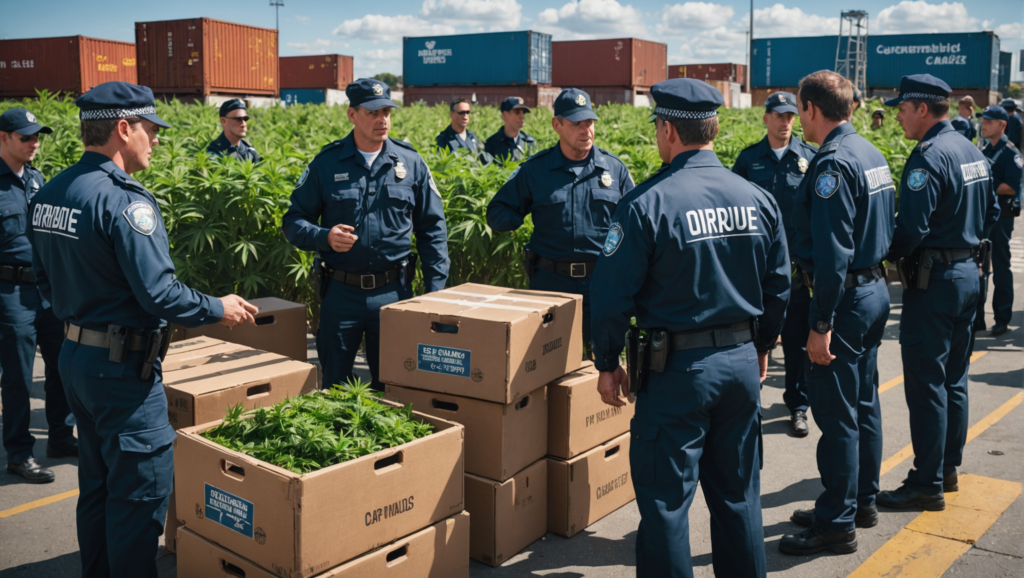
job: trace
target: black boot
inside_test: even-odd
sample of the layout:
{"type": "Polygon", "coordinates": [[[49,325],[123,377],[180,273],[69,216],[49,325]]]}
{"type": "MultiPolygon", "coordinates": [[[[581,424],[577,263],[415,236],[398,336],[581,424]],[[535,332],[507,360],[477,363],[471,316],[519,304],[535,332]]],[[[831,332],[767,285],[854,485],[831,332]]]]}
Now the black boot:
{"type": "Polygon", "coordinates": [[[792,555],[809,555],[826,550],[839,554],[847,554],[856,552],[857,548],[856,531],[829,531],[815,525],[795,535],[785,535],[778,544],[781,552],[792,555]]]}
{"type": "MultiPolygon", "coordinates": [[[[878,516],[877,507],[873,506],[859,506],[855,515],[855,526],[858,528],[870,528],[876,526],[878,522],[878,516]]],[[[813,526],[814,518],[814,509],[796,510],[790,518],[792,522],[808,528],[813,526]]]]}
{"type": "Polygon", "coordinates": [[[56,459],[68,457],[79,458],[79,451],[77,443],[73,442],[60,444],[48,443],[47,446],[47,458],[56,459]]]}
{"type": "Polygon", "coordinates": [[[945,509],[944,495],[940,493],[935,495],[926,494],[913,488],[905,482],[902,486],[894,491],[883,491],[879,493],[876,499],[878,505],[893,509],[906,509],[918,507],[928,511],[941,511],[945,509]]]}
{"type": "Polygon", "coordinates": [[[791,418],[791,429],[794,436],[800,438],[808,436],[809,430],[807,420],[806,412],[802,410],[797,410],[792,413],[791,418]]]}
{"type": "Polygon", "coordinates": [[[958,474],[955,468],[950,472],[943,475],[943,489],[944,493],[953,492],[958,492],[958,474]]]}
{"type": "Polygon", "coordinates": [[[30,483],[40,484],[53,482],[55,478],[53,471],[42,467],[33,457],[29,457],[25,462],[17,463],[8,463],[6,469],[8,473],[12,473],[20,476],[30,483]]]}

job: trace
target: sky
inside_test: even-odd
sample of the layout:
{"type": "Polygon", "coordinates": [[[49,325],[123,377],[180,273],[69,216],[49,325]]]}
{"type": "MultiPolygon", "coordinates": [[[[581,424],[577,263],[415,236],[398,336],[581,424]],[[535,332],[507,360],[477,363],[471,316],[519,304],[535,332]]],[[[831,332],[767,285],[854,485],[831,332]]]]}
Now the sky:
{"type": "MultiPolygon", "coordinates": [[[[667,43],[669,65],[723,62],[746,63],[746,33],[749,25],[750,1],[725,0],[671,3],[662,0],[392,0],[385,2],[356,2],[352,0],[285,0],[279,9],[280,55],[339,54],[354,55],[355,75],[362,77],[382,72],[401,73],[401,37],[528,29],[552,34],[554,40],[635,37],[667,43]]],[[[784,2],[754,1],[754,38],[831,35],[838,34],[840,12],[845,9],[867,10],[870,34],[995,31],[1001,39],[1001,50],[1014,52],[1013,79],[1022,78],[1017,60],[1024,45],[1024,2],[1013,0],[942,2],[934,0],[788,0],[784,2]]],[[[205,0],[173,0],[168,2],[47,0],[3,0],[0,39],[80,35],[134,42],[134,22],[206,17],[271,28],[275,27],[275,10],[267,0],[220,2],[205,0]]]]}

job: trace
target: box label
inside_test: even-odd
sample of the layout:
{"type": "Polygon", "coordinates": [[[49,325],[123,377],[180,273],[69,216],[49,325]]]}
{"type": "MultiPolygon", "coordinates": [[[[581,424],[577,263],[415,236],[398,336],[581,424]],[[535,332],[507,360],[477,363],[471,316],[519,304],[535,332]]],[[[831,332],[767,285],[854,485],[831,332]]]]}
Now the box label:
{"type": "Polygon", "coordinates": [[[418,344],[417,359],[417,366],[418,370],[470,378],[471,352],[467,350],[439,347],[428,345],[418,344]]]}
{"type": "Polygon", "coordinates": [[[205,517],[249,538],[253,538],[253,528],[254,504],[215,487],[207,483],[205,487],[205,517]]]}

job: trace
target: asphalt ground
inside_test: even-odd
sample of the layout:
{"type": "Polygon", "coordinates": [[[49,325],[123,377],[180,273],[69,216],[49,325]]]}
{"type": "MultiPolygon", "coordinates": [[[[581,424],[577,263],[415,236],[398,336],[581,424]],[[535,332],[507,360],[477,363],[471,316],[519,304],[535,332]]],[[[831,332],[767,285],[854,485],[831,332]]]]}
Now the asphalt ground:
{"type": "MultiPolygon", "coordinates": [[[[794,509],[811,507],[821,488],[815,461],[815,449],[820,433],[811,419],[811,435],[802,439],[789,436],[789,414],[782,401],[783,377],[781,359],[773,359],[762,394],[765,467],[762,473],[762,501],[768,569],[772,576],[829,578],[850,576],[1005,577],[1024,575],[1024,500],[1019,493],[1024,477],[1024,364],[1024,318],[1024,234],[1019,226],[1013,242],[1016,299],[1010,333],[995,339],[986,332],[978,334],[975,359],[970,370],[970,420],[973,436],[966,447],[962,478],[978,481],[972,492],[961,490],[959,500],[986,499],[995,504],[1000,488],[1008,497],[985,515],[985,507],[956,507],[953,493],[947,495],[948,508],[937,517],[917,511],[882,511],[878,527],[858,531],[859,550],[851,555],[818,554],[807,558],[782,555],[777,548],[782,535],[801,530],[788,519],[794,509]],[[953,533],[952,539],[937,536],[953,533]]],[[[33,431],[37,438],[36,455],[43,464],[54,469],[58,479],[52,484],[30,485],[9,474],[0,474],[0,578],[19,577],[43,578],[80,576],[81,572],[75,526],[76,459],[49,460],[45,456],[46,432],[42,386],[42,361],[37,359],[36,380],[32,393],[33,431]]],[[[471,561],[470,576],[476,578],[533,576],[611,578],[635,575],[634,549],[639,513],[632,502],[568,540],[550,533],[496,569],[471,561]]],[[[898,340],[901,288],[890,284],[892,311],[879,358],[884,443],[882,489],[896,489],[912,464],[908,412],[901,383],[902,367],[898,340]]],[[[696,577],[712,577],[709,512],[699,491],[690,510],[691,544],[696,577]]],[[[176,557],[161,550],[158,562],[161,578],[176,576],[176,557]]],[[[312,361],[317,355],[310,340],[312,361]]],[[[7,460],[0,449],[0,464],[7,460]]],[[[986,318],[992,325],[990,306],[986,318]]]]}

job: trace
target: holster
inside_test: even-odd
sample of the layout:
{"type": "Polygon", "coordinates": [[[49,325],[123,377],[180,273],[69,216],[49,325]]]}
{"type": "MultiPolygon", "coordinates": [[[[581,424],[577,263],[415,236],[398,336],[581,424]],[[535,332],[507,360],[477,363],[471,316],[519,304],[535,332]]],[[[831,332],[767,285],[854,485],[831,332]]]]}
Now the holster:
{"type": "Polygon", "coordinates": [[[403,284],[410,284],[415,277],[416,265],[418,261],[418,255],[412,252],[405,261],[404,275],[403,284]]]}
{"type": "Polygon", "coordinates": [[[325,263],[318,258],[313,263],[312,279],[314,284],[314,296],[316,303],[321,304],[328,288],[328,271],[325,263]]]}
{"type": "Polygon", "coordinates": [[[648,330],[650,354],[649,370],[661,373],[665,371],[668,356],[670,352],[670,340],[667,330],[662,329],[648,330]]]}
{"type": "Polygon", "coordinates": [[[1020,216],[1021,212],[1021,205],[1016,195],[997,195],[998,202],[1002,215],[1008,214],[1014,217],[1020,216]]]}
{"type": "Polygon", "coordinates": [[[535,275],[537,258],[536,253],[528,249],[524,249],[524,268],[529,281],[533,280],[535,275]]]}
{"type": "Polygon", "coordinates": [[[992,242],[988,239],[983,239],[975,251],[975,260],[978,264],[983,274],[990,274],[992,270],[992,242]]]}
{"type": "Polygon", "coordinates": [[[140,370],[140,378],[144,380],[151,376],[153,367],[157,360],[163,358],[168,349],[170,341],[170,332],[168,327],[162,327],[149,332],[143,363],[140,370]]]}
{"type": "Polygon", "coordinates": [[[920,290],[927,290],[929,283],[931,270],[933,266],[933,255],[931,251],[926,250],[919,253],[916,265],[916,272],[915,287],[920,290]]]}
{"type": "Polygon", "coordinates": [[[644,387],[650,360],[649,335],[641,334],[640,328],[632,327],[627,332],[626,338],[627,344],[626,350],[627,368],[627,373],[629,381],[629,394],[635,397],[644,387]]]}
{"type": "Polygon", "coordinates": [[[127,342],[130,332],[130,328],[120,325],[108,324],[109,361],[113,363],[124,363],[127,355],[127,342]]]}

